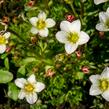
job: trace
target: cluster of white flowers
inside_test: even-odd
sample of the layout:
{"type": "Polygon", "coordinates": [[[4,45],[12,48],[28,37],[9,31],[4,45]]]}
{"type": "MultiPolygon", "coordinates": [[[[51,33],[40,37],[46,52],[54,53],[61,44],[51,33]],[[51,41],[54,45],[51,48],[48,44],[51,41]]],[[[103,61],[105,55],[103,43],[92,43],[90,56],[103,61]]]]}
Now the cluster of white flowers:
{"type": "MultiPolygon", "coordinates": [[[[70,54],[76,50],[78,46],[79,45],[80,45],[84,44],[88,42],[89,38],[88,34],[82,31],[81,30],[81,25],[80,20],[76,20],[71,23],[67,21],[62,21],[60,25],[61,31],[57,32],[56,37],[57,40],[62,43],[65,43],[65,49],[68,54],[70,54]]],[[[30,20],[30,22],[32,25],[33,26],[31,30],[31,33],[36,34],[38,34],[43,37],[47,37],[48,35],[48,30],[47,28],[53,27],[55,25],[55,21],[54,20],[50,18],[46,19],[46,14],[44,12],[40,12],[37,19],[37,17],[32,17],[30,20]]]]}
{"type": "MultiPolygon", "coordinates": [[[[72,22],[67,21],[63,21],[60,23],[60,27],[61,31],[58,31],[56,34],[56,39],[60,42],[65,44],[65,49],[68,54],[70,54],[74,52],[77,48],[80,45],[84,44],[88,42],[90,38],[88,34],[83,31],[81,31],[81,24],[80,20],[76,20],[72,22]]],[[[36,81],[35,76],[33,73],[27,80],[23,78],[17,78],[15,81],[16,86],[17,86],[22,89],[21,90],[18,96],[19,99],[23,99],[26,98],[27,102],[30,104],[32,104],[36,102],[37,100],[37,92],[41,92],[45,87],[45,86],[43,83],[39,82],[36,81]]],[[[90,76],[90,80],[92,83],[92,85],[90,89],[90,95],[97,95],[101,94],[105,100],[109,101],[109,69],[107,66],[102,73],[101,75],[94,75],[90,76]]],[[[46,14],[44,12],[40,12],[38,15],[38,17],[34,17],[30,18],[30,23],[32,24],[31,33],[36,34],[38,34],[43,37],[47,37],[49,33],[48,27],[49,28],[54,27],[56,23],[53,19],[49,18],[46,18],[46,14]]],[[[100,31],[109,31],[109,7],[106,12],[100,12],[99,14],[100,24],[99,22],[96,26],[96,29],[100,31]]],[[[10,32],[7,32],[3,34],[0,34],[0,53],[4,53],[6,49],[6,44],[8,43],[8,39],[10,36],[10,32]]],[[[97,5],[105,2],[109,0],[94,0],[94,3],[97,5]]]]}
{"type": "MultiPolygon", "coordinates": [[[[106,67],[101,74],[102,75],[98,75],[98,74],[90,76],[90,78],[89,78],[92,83],[92,85],[89,91],[89,94],[93,96],[95,96],[101,94],[101,95],[105,100],[109,101],[109,67],[106,67]]],[[[100,24],[99,22],[96,26],[96,29],[99,31],[109,31],[109,9],[108,7],[106,12],[101,12],[100,11],[99,16],[100,24]]],[[[109,0],[94,0],[94,2],[96,5],[109,1],[109,0]]]]}

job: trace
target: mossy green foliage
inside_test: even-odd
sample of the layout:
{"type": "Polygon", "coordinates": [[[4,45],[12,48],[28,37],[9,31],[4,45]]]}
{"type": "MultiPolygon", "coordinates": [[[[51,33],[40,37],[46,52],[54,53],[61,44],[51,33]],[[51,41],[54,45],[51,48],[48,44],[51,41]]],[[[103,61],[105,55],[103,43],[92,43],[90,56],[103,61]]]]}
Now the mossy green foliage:
{"type": "Polygon", "coordinates": [[[10,51],[0,55],[0,66],[1,70],[0,75],[4,76],[6,72],[6,78],[3,77],[2,79],[6,79],[10,72],[14,75],[6,81],[1,83],[9,82],[8,86],[8,90],[9,98],[12,98],[17,103],[22,104],[23,99],[21,101],[17,99],[17,95],[19,90],[14,84],[14,80],[21,77],[25,78],[29,76],[30,74],[34,73],[39,81],[42,81],[46,86],[45,90],[38,95],[38,100],[35,104],[30,106],[31,109],[70,109],[74,109],[78,106],[84,105],[87,109],[90,107],[98,109],[102,109],[103,105],[106,103],[100,96],[94,97],[89,96],[89,86],[91,85],[89,81],[89,76],[93,74],[101,73],[105,66],[109,66],[109,48],[108,50],[109,44],[109,39],[108,32],[104,33],[104,35],[100,36],[99,32],[94,28],[97,23],[99,18],[98,17],[99,12],[107,9],[109,3],[102,4],[98,5],[94,5],[93,0],[86,0],[84,3],[79,0],[75,0],[69,4],[62,0],[36,0],[34,5],[32,7],[28,7],[27,2],[28,4],[29,0],[4,0],[3,5],[0,5],[0,18],[2,19],[4,15],[10,18],[7,31],[11,32],[11,36],[9,42],[9,46],[12,47],[10,51]],[[76,19],[80,19],[82,24],[82,30],[88,33],[90,37],[90,41],[86,44],[82,46],[79,46],[78,50],[81,51],[81,56],[79,59],[76,55],[76,53],[72,53],[71,55],[67,55],[64,49],[64,45],[58,42],[55,37],[56,32],[60,30],[59,28],[60,22],[66,19],[66,15],[70,14],[74,16],[74,12],[71,6],[72,4],[77,14],[76,19]],[[40,10],[45,12],[48,18],[53,18],[56,22],[55,27],[49,29],[49,34],[47,38],[43,38],[38,35],[34,35],[29,32],[32,26],[29,21],[31,17],[37,16],[40,10]],[[46,70],[46,66],[51,66],[55,73],[52,77],[45,77],[46,70]],[[88,66],[89,70],[89,74],[84,74],[82,70],[81,70],[83,66],[88,66]],[[14,21],[12,20],[16,17],[14,21]],[[2,75],[3,71],[5,73],[2,75]]]}

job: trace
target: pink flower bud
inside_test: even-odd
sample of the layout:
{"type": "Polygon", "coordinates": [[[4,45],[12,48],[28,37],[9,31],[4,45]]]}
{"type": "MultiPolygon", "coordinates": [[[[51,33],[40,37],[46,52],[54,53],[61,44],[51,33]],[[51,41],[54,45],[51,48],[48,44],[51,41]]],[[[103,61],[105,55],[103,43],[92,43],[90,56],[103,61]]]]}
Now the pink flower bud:
{"type": "Polygon", "coordinates": [[[30,0],[27,5],[27,6],[32,7],[34,5],[35,1],[34,0],[30,0]]]}
{"type": "Polygon", "coordinates": [[[75,17],[72,15],[67,15],[66,18],[67,21],[71,22],[75,20],[75,17]]]}
{"type": "Polygon", "coordinates": [[[89,72],[89,67],[88,66],[84,66],[83,65],[82,70],[84,73],[84,74],[88,74],[89,72]]]}
{"type": "Polygon", "coordinates": [[[80,59],[81,55],[81,52],[79,51],[77,51],[75,52],[78,59],[80,59]]]}
{"type": "Polygon", "coordinates": [[[9,53],[12,49],[13,47],[12,46],[8,46],[6,49],[6,52],[9,53]]]}
{"type": "Polygon", "coordinates": [[[52,69],[49,68],[46,73],[45,76],[48,77],[52,77],[55,73],[52,69]]]}

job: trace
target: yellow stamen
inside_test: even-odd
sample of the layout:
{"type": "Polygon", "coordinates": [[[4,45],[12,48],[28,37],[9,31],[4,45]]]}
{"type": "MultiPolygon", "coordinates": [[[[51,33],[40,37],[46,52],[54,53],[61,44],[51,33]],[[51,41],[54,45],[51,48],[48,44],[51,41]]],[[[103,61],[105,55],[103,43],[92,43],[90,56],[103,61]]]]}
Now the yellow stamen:
{"type": "Polygon", "coordinates": [[[34,88],[35,87],[31,84],[29,83],[25,85],[24,88],[26,92],[33,92],[34,88]]]}
{"type": "Polygon", "coordinates": [[[104,91],[108,89],[109,87],[109,81],[105,79],[101,79],[103,80],[100,80],[99,86],[102,91],[104,91]]]}
{"type": "Polygon", "coordinates": [[[79,38],[78,33],[74,32],[74,33],[69,32],[71,33],[68,33],[68,41],[74,43],[76,43],[77,42],[79,38]]]}
{"type": "Polygon", "coordinates": [[[109,19],[107,19],[105,23],[105,25],[108,29],[109,27],[109,19]]]}
{"type": "Polygon", "coordinates": [[[37,24],[36,24],[38,29],[41,30],[39,29],[44,29],[46,26],[46,22],[44,20],[40,19],[41,20],[38,20],[37,24]]]}
{"type": "Polygon", "coordinates": [[[5,44],[6,42],[6,41],[5,37],[4,37],[0,35],[0,44],[5,44]]]}

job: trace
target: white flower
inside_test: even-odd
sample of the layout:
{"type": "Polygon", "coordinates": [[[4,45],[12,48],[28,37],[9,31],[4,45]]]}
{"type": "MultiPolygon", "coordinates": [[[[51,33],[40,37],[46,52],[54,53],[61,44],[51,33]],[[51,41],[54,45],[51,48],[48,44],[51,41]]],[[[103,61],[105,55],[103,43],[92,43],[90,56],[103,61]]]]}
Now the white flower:
{"type": "Polygon", "coordinates": [[[30,23],[31,23],[33,27],[31,29],[31,33],[35,34],[39,33],[38,34],[43,37],[47,37],[49,32],[48,29],[49,28],[53,27],[55,25],[55,21],[54,20],[50,18],[46,19],[46,14],[44,12],[40,12],[38,15],[38,17],[34,17],[30,18],[30,23]]]}
{"type": "Polygon", "coordinates": [[[65,49],[68,54],[70,54],[76,50],[79,44],[80,45],[87,43],[89,39],[89,35],[86,33],[82,31],[80,31],[81,29],[81,25],[80,20],[76,20],[71,23],[67,21],[62,21],[60,25],[61,31],[57,32],[56,37],[59,42],[64,43],[65,43],[65,49]]]}
{"type": "Polygon", "coordinates": [[[6,49],[6,44],[8,43],[8,39],[10,36],[10,32],[7,32],[3,34],[1,32],[0,35],[0,54],[4,53],[6,49]]]}
{"type": "Polygon", "coordinates": [[[101,3],[107,2],[109,0],[94,0],[94,3],[97,5],[101,3]]]}
{"type": "Polygon", "coordinates": [[[30,104],[34,104],[37,100],[37,93],[35,92],[41,92],[45,87],[45,85],[43,83],[39,82],[36,81],[35,76],[33,73],[27,80],[23,78],[19,78],[15,80],[15,84],[20,88],[21,88],[21,90],[18,96],[19,99],[23,99],[26,98],[27,102],[30,104]]]}
{"type": "Polygon", "coordinates": [[[100,11],[99,16],[100,24],[99,22],[96,26],[96,29],[99,31],[109,31],[109,7],[106,12],[101,12],[100,11]]]}
{"type": "Polygon", "coordinates": [[[109,101],[109,67],[106,67],[103,71],[101,75],[96,74],[98,75],[93,75],[89,77],[91,78],[89,78],[92,83],[92,85],[89,92],[91,94],[89,95],[95,96],[101,94],[104,99],[108,101],[109,101]]]}

